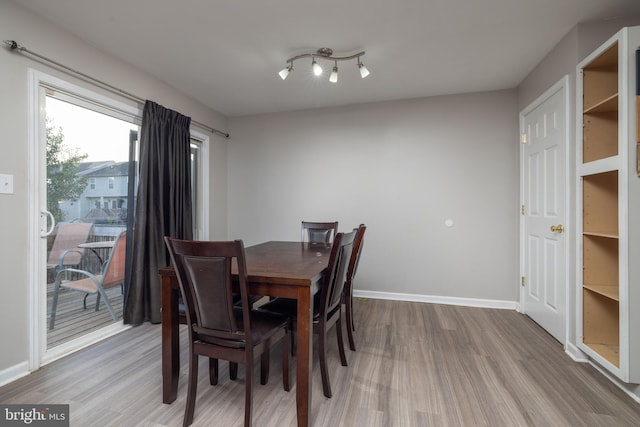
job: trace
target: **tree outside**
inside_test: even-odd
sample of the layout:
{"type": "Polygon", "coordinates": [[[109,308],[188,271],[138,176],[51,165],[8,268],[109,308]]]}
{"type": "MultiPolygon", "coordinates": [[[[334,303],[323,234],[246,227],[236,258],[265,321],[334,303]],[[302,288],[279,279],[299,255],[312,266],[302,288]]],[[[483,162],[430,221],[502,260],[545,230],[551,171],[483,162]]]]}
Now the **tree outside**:
{"type": "Polygon", "coordinates": [[[55,127],[50,118],[46,118],[46,137],[47,189],[47,209],[54,217],[57,223],[65,220],[65,214],[60,208],[59,203],[66,200],[77,200],[87,186],[87,179],[77,175],[79,164],[89,155],[81,153],[77,148],[68,147],[64,142],[64,135],[61,127],[55,127]]]}

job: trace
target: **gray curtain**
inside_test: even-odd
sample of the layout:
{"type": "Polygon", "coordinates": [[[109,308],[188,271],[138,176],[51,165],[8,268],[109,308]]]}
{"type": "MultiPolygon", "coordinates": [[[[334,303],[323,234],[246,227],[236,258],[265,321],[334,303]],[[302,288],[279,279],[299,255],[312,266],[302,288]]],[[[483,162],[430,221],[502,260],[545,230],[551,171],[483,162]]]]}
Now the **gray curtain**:
{"type": "Polygon", "coordinates": [[[190,137],[190,118],[150,101],[146,101],[143,113],[140,143],[139,179],[134,221],[131,278],[126,295],[124,309],[124,324],[139,324],[145,321],[156,323],[161,322],[161,284],[158,273],[158,268],[170,265],[163,237],[168,236],[185,239],[193,239],[191,182],[190,137]]]}

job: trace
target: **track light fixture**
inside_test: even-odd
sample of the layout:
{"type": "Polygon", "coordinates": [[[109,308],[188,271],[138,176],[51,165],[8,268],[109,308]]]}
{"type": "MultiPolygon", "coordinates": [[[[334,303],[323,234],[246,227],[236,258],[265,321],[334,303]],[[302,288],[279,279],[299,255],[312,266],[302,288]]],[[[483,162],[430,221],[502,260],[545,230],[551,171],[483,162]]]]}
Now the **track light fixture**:
{"type": "Polygon", "coordinates": [[[320,76],[324,71],[316,59],[324,59],[334,61],[334,66],[330,75],[329,81],[336,84],[338,80],[338,69],[337,62],[355,59],[357,60],[357,64],[361,77],[363,78],[367,77],[370,73],[366,66],[361,62],[360,57],[365,55],[364,51],[348,56],[341,57],[333,56],[333,50],[329,48],[320,48],[314,53],[305,53],[292,57],[287,60],[287,66],[279,72],[279,76],[284,80],[288,77],[289,73],[293,70],[293,62],[296,60],[310,57],[312,60],[312,70],[315,76],[320,76]]]}

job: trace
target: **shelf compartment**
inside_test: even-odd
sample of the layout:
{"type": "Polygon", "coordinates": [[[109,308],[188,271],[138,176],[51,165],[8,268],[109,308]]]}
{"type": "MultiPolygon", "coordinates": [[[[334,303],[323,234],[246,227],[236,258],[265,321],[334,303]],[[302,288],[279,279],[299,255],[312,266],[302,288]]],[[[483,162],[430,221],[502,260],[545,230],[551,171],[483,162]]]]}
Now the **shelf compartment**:
{"type": "Polygon", "coordinates": [[[620,367],[619,346],[619,306],[618,302],[603,296],[584,287],[583,292],[583,343],[616,367],[620,367]]]}
{"type": "Polygon", "coordinates": [[[602,103],[618,93],[618,44],[616,43],[583,69],[583,111],[587,111],[602,103]]]}
{"type": "Polygon", "coordinates": [[[618,93],[616,93],[594,104],[588,108],[585,108],[584,113],[585,114],[597,113],[616,112],[618,111],[618,93]]]}
{"type": "Polygon", "coordinates": [[[597,113],[584,114],[583,119],[583,163],[586,163],[618,155],[618,114],[617,109],[613,111],[597,113]]]}
{"type": "Polygon", "coordinates": [[[619,290],[618,286],[600,285],[584,285],[584,288],[588,290],[598,294],[615,301],[619,302],[619,290]]]}
{"type": "Polygon", "coordinates": [[[585,286],[598,288],[603,287],[615,287],[617,291],[619,280],[619,243],[618,239],[601,237],[589,235],[583,235],[583,282],[585,286]]]}
{"type": "Polygon", "coordinates": [[[583,180],[583,232],[618,237],[618,171],[607,172],[584,176],[583,180]]]}

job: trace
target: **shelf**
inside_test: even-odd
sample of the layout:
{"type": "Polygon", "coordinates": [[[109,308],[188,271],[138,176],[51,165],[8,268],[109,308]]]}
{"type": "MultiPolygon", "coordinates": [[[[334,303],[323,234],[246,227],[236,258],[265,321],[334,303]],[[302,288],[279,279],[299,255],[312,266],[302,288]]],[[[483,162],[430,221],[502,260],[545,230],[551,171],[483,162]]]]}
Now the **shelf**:
{"type": "Polygon", "coordinates": [[[610,96],[609,96],[602,100],[597,101],[588,108],[585,107],[584,114],[601,113],[612,112],[618,112],[618,94],[616,93],[610,96]]]}
{"type": "Polygon", "coordinates": [[[584,288],[610,299],[614,301],[619,301],[619,291],[618,286],[602,285],[584,285],[584,288]]]}
{"type": "Polygon", "coordinates": [[[594,233],[610,235],[618,235],[618,171],[611,171],[583,177],[583,229],[585,233],[594,233]]]}
{"type": "Polygon", "coordinates": [[[618,79],[618,44],[616,43],[588,64],[583,70],[583,111],[588,112],[603,109],[602,111],[612,111],[611,108],[617,109],[618,79]],[[612,105],[615,100],[615,107],[612,105]]]}
{"type": "Polygon", "coordinates": [[[619,368],[619,346],[614,346],[606,344],[593,343],[589,343],[585,342],[585,346],[586,345],[590,348],[596,353],[615,366],[619,368]]]}
{"type": "Polygon", "coordinates": [[[618,234],[614,232],[598,231],[586,231],[582,233],[584,234],[582,235],[589,236],[598,237],[612,239],[619,239],[619,238],[618,234]]]}
{"type": "Polygon", "coordinates": [[[586,163],[616,156],[618,155],[618,111],[611,111],[601,112],[593,111],[589,113],[585,113],[583,117],[583,162],[586,163]]]}
{"type": "Polygon", "coordinates": [[[601,356],[619,368],[619,335],[620,331],[619,324],[619,303],[615,300],[602,295],[602,294],[583,287],[583,342],[601,356]]]}
{"type": "Polygon", "coordinates": [[[619,243],[618,239],[606,237],[598,237],[584,234],[583,237],[583,283],[587,286],[593,286],[597,287],[606,286],[617,286],[619,282],[619,243]]]}

